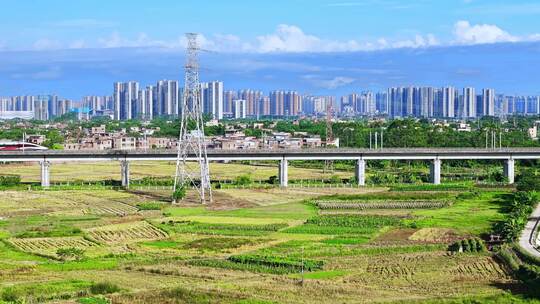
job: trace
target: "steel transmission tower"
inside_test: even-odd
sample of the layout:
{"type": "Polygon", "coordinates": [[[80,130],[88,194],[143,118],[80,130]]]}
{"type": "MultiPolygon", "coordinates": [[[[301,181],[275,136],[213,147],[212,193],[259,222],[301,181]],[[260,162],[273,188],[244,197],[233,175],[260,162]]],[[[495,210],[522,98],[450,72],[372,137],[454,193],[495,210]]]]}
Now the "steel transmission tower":
{"type": "Polygon", "coordinates": [[[187,188],[191,186],[197,190],[202,204],[208,203],[212,203],[212,197],[209,170],[209,165],[205,143],[204,128],[204,124],[202,112],[201,87],[199,81],[199,67],[197,38],[197,34],[193,33],[186,33],[187,45],[185,72],[185,83],[181,113],[181,119],[176,169],[174,184],[174,192],[179,187],[185,187],[187,188]],[[192,162],[188,162],[188,158],[191,158],[192,162]]]}

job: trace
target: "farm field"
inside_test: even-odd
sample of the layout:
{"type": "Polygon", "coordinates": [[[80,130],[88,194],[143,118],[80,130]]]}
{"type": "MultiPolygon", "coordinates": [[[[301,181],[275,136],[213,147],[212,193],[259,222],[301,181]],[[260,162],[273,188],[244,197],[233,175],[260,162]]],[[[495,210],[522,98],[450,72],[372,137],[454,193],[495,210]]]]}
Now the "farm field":
{"type": "Polygon", "coordinates": [[[182,205],[169,205],[167,193],[113,190],[28,191],[4,191],[0,199],[0,303],[359,303],[540,303],[522,296],[524,289],[504,264],[488,251],[458,253],[449,251],[449,244],[458,240],[485,236],[493,223],[502,217],[503,197],[509,190],[478,191],[473,188],[463,191],[447,191],[443,188],[428,191],[392,191],[386,188],[300,189],[226,189],[214,191],[215,206],[202,206],[188,202],[182,205]]]}
{"type": "MultiPolygon", "coordinates": [[[[97,162],[93,163],[53,163],[51,166],[51,181],[56,182],[75,181],[73,180],[95,181],[109,179],[120,180],[120,164],[117,162],[97,162]],[[86,173],[82,176],[80,172],[86,173]]],[[[233,180],[240,175],[249,175],[255,180],[268,180],[270,177],[278,174],[278,164],[247,165],[236,163],[219,163],[211,162],[210,167],[213,179],[218,179],[233,180]]],[[[130,174],[132,179],[140,179],[146,177],[155,177],[164,178],[174,176],[175,166],[174,162],[160,161],[147,162],[141,161],[135,161],[130,163],[130,174]]],[[[1,164],[0,169],[11,174],[20,175],[23,182],[40,182],[40,166],[34,163],[30,164],[21,164],[13,163],[11,164],[1,164]]],[[[352,176],[352,172],[338,171],[331,174],[325,173],[320,169],[311,169],[297,168],[291,166],[289,169],[289,177],[292,179],[316,179],[329,178],[330,175],[337,175],[344,178],[348,178],[352,176]]]]}

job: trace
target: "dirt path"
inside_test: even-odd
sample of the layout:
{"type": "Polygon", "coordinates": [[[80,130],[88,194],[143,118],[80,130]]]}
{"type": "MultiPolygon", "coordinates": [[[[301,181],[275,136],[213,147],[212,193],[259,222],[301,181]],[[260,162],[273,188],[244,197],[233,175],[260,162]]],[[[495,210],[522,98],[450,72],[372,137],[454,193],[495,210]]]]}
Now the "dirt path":
{"type": "Polygon", "coordinates": [[[520,247],[521,247],[529,253],[534,256],[540,258],[540,249],[537,249],[538,245],[537,240],[538,234],[534,234],[535,229],[540,229],[540,202],[536,208],[530,216],[525,228],[522,232],[519,242],[520,247]]]}

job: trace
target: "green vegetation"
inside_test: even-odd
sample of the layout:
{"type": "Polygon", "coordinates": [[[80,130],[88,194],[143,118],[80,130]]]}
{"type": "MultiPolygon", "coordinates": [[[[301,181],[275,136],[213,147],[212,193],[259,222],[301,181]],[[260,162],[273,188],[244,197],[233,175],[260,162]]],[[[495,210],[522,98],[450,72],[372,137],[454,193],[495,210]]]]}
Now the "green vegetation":
{"type": "Polygon", "coordinates": [[[14,186],[19,185],[21,181],[21,177],[18,175],[0,175],[0,186],[14,186]]]}
{"type": "Polygon", "coordinates": [[[205,251],[205,250],[216,251],[220,251],[220,250],[237,248],[243,246],[249,245],[253,245],[261,241],[244,238],[231,238],[215,237],[213,238],[204,238],[195,240],[184,244],[183,247],[185,249],[195,249],[205,251]]]}
{"type": "Polygon", "coordinates": [[[251,176],[249,175],[240,175],[236,178],[235,183],[237,185],[248,185],[252,183],[253,181],[251,176]]]}
{"type": "Polygon", "coordinates": [[[68,248],[59,248],[56,252],[57,255],[60,259],[65,260],[80,260],[84,258],[84,250],[78,248],[70,247],[68,248]]]}
{"type": "Polygon", "coordinates": [[[538,202],[537,193],[520,191],[509,195],[509,203],[506,207],[507,211],[505,218],[495,224],[494,227],[495,232],[501,235],[506,241],[515,241],[519,236],[526,224],[531,213],[538,202]]]}
{"type": "Polygon", "coordinates": [[[247,255],[238,255],[236,256],[231,256],[226,260],[213,259],[197,260],[191,261],[190,264],[199,266],[214,267],[237,270],[244,270],[253,272],[257,272],[279,274],[298,273],[302,271],[316,271],[322,269],[324,262],[322,261],[310,260],[294,258],[289,258],[273,256],[247,255]]]}
{"type": "MultiPolygon", "coordinates": [[[[513,206],[525,198],[511,188],[480,188],[471,184],[460,184],[465,190],[448,187],[435,187],[425,190],[393,191],[381,188],[216,189],[214,193],[215,205],[203,206],[193,204],[195,193],[187,188],[182,205],[169,205],[170,190],[151,189],[147,191],[131,189],[107,190],[4,191],[0,203],[0,303],[11,301],[22,303],[61,302],[98,304],[109,303],[300,303],[373,302],[474,303],[499,299],[524,303],[536,303],[531,299],[509,294],[508,289],[518,293],[538,286],[538,269],[533,259],[512,246],[488,246],[497,252],[487,251],[480,238],[491,233],[495,223],[503,220],[513,206]],[[450,255],[449,250],[464,251],[450,255]]],[[[335,173],[345,180],[347,176],[335,173]]]]}
{"type": "Polygon", "coordinates": [[[140,210],[159,210],[163,209],[165,205],[163,203],[155,202],[144,202],[146,203],[141,203],[137,204],[137,208],[140,210]]]}
{"type": "Polygon", "coordinates": [[[163,222],[159,227],[168,232],[181,233],[191,233],[217,235],[251,235],[249,236],[265,235],[287,227],[287,224],[266,224],[262,225],[230,224],[205,223],[190,221],[169,221],[167,222],[163,222]]]}
{"type": "Polygon", "coordinates": [[[74,280],[64,280],[62,281],[58,281],[35,283],[19,284],[14,286],[2,288],[0,295],[1,299],[6,302],[25,303],[27,299],[33,299],[34,301],[41,302],[57,299],[69,299],[78,295],[79,294],[85,294],[92,284],[88,281],[74,280]]]}
{"type": "Polygon", "coordinates": [[[77,303],[82,304],[107,304],[111,303],[105,298],[97,297],[84,297],[86,298],[82,298],[78,299],[77,303]]]}
{"type": "Polygon", "coordinates": [[[185,198],[186,194],[186,189],[185,185],[178,185],[172,195],[173,200],[176,204],[177,203],[185,198]]]}
{"type": "Polygon", "coordinates": [[[120,288],[116,285],[112,283],[108,282],[98,282],[100,283],[95,283],[90,286],[90,292],[95,295],[104,294],[114,293],[120,291],[120,288]]]}
{"type": "Polygon", "coordinates": [[[482,192],[470,199],[458,200],[450,206],[438,209],[432,209],[416,210],[412,212],[413,218],[404,220],[404,224],[414,228],[427,228],[431,227],[450,228],[465,233],[471,233],[477,235],[491,231],[491,228],[494,223],[502,218],[501,209],[502,202],[501,198],[509,192],[494,191],[492,192],[482,192]]]}
{"type": "Polygon", "coordinates": [[[484,252],[487,250],[485,245],[483,241],[481,239],[477,238],[468,238],[470,239],[465,239],[455,242],[450,245],[448,249],[449,251],[458,252],[484,252]]]}

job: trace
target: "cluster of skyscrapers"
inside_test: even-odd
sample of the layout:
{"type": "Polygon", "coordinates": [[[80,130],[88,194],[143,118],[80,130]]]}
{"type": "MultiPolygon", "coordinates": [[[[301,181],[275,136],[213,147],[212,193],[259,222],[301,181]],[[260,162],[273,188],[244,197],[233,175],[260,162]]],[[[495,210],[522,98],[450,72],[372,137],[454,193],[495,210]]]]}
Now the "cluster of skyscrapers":
{"type": "MultiPolygon", "coordinates": [[[[141,88],[138,82],[118,82],[113,84],[113,97],[103,96],[86,96],[83,100],[82,107],[92,115],[110,115],[116,120],[139,119],[149,120],[158,117],[176,117],[181,114],[183,103],[183,89],[176,80],[162,80],[153,85],[141,88]]],[[[242,119],[240,118],[267,116],[295,116],[303,114],[303,98],[297,91],[272,91],[267,97],[261,91],[253,90],[224,91],[223,82],[219,81],[200,83],[200,95],[203,113],[210,115],[214,119],[219,120],[225,118],[242,119]]]]}
{"type": "Polygon", "coordinates": [[[475,88],[469,87],[463,88],[461,91],[453,87],[436,88],[432,87],[393,87],[384,92],[375,93],[369,92],[364,92],[360,94],[352,94],[341,97],[341,114],[352,116],[361,115],[381,115],[385,114],[392,118],[409,117],[440,118],[458,118],[463,119],[487,116],[500,116],[516,114],[526,115],[531,114],[540,114],[540,96],[507,96],[503,94],[496,94],[494,89],[487,88],[477,92],[475,88]]]}
{"type": "MultiPolygon", "coordinates": [[[[334,114],[346,117],[369,116],[387,116],[391,118],[410,117],[464,119],[486,116],[525,115],[540,114],[540,96],[510,96],[495,93],[494,89],[486,88],[479,91],[471,87],[460,89],[453,87],[393,87],[381,92],[366,91],[343,96],[338,100],[332,96],[301,95],[297,91],[275,90],[266,95],[262,91],[249,89],[237,90],[224,90],[224,84],[220,81],[200,83],[200,95],[203,113],[217,120],[226,118],[237,119],[247,118],[312,116],[324,115],[330,107],[334,114]]],[[[23,96],[0,98],[0,118],[10,117],[33,118],[41,120],[47,120],[76,110],[81,118],[90,118],[94,116],[108,116],[116,120],[140,119],[149,120],[159,117],[177,117],[181,115],[183,103],[183,89],[176,80],[160,80],[154,85],[149,85],[143,88],[135,81],[114,83],[112,96],[87,96],[77,103],[53,95],[23,96]]]]}
{"type": "Polygon", "coordinates": [[[70,112],[74,109],[74,105],[72,101],[67,99],[60,99],[55,95],[39,95],[37,96],[19,96],[4,98],[0,98],[0,117],[5,118],[21,118],[43,120],[48,120],[65,114],[70,112]]]}

